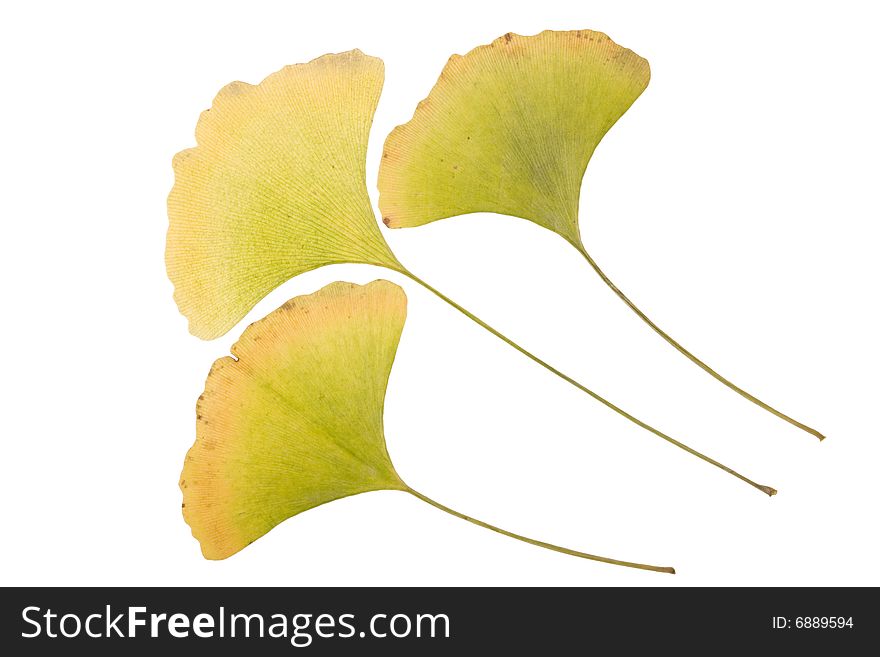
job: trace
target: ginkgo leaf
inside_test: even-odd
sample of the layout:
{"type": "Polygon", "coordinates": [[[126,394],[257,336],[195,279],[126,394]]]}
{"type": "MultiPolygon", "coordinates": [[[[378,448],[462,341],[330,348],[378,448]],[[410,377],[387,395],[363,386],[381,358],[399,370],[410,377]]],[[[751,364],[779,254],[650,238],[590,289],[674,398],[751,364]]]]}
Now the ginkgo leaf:
{"type": "Polygon", "coordinates": [[[354,51],[337,55],[327,55],[307,64],[286,67],[256,86],[236,82],[220,92],[212,109],[204,113],[197,128],[198,147],[184,152],[175,159],[176,182],[168,201],[170,223],[166,251],[167,268],[181,312],[189,318],[191,332],[202,338],[214,338],[226,332],[275,286],[298,274],[325,264],[352,261],[380,265],[409,277],[501,340],[600,403],[662,439],[730,473],[770,496],[775,489],[760,485],[652,427],[528,351],[404,267],[390,251],[379,230],[366,189],[365,175],[367,136],[382,82],[382,61],[354,51]]]}
{"type": "Polygon", "coordinates": [[[382,411],[386,386],[405,318],[407,299],[400,288],[383,280],[364,287],[336,282],[309,296],[296,298],[246,329],[232,349],[233,356],[216,360],[197,405],[197,439],[186,459],[180,485],[184,493],[184,514],[207,558],[222,558],[236,552],[287,518],[331,500],[371,490],[404,488],[388,457],[383,436],[382,411]]]}
{"type": "Polygon", "coordinates": [[[392,228],[420,226],[443,218],[478,212],[492,212],[523,218],[554,232],[571,244],[619,298],[663,339],[712,376],[742,396],[784,420],[822,439],[824,435],[770,406],[717,373],[651,321],[608,277],[599,267],[582,242],[578,212],[581,182],[598,143],[647,87],[650,77],[649,62],[599,32],[583,31],[549,31],[526,37],[509,33],[462,56],[452,55],[427,98],[418,104],[411,121],[394,129],[386,140],[379,173],[380,207],[385,224],[392,228]]]}
{"type": "Polygon", "coordinates": [[[365,186],[365,160],[369,132],[383,82],[383,61],[356,51],[327,55],[304,64],[285,67],[256,85],[234,82],[216,96],[212,108],[201,115],[196,131],[197,147],[179,153],[174,159],[175,184],[168,199],[169,226],[166,253],[167,270],[181,311],[189,318],[191,333],[203,338],[216,338],[229,330],[264,296],[289,278],[327,264],[347,262],[397,266],[396,262],[379,230],[365,186]]]}
{"type": "Polygon", "coordinates": [[[411,121],[394,129],[385,144],[379,177],[380,207],[384,222],[392,228],[417,226],[448,217],[477,212],[492,212],[523,217],[555,232],[572,242],[579,242],[578,209],[581,180],[594,150],[604,135],[646,88],[650,75],[647,61],[595,31],[558,32],[546,31],[532,38],[508,34],[463,56],[452,55],[429,96],[420,103],[411,121]]]}
{"type": "Polygon", "coordinates": [[[406,298],[402,288],[381,279],[365,286],[335,282],[313,294],[293,299],[247,329],[232,349],[233,357],[220,358],[213,366],[197,406],[197,440],[186,457],[180,483],[183,494],[183,514],[207,559],[222,559],[236,553],[286,519],[327,502],[360,493],[379,490],[405,491],[441,510],[507,536],[559,552],[619,565],[671,573],[672,569],[610,559],[563,548],[508,532],[450,509],[407,486],[397,474],[388,453],[383,430],[383,412],[386,387],[406,316],[406,298]]]}

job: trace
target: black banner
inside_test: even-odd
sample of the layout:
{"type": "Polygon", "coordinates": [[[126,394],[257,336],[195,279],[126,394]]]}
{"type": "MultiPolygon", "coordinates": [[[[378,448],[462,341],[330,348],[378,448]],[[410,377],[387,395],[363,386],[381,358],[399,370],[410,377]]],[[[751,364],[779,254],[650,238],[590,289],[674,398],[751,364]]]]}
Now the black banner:
{"type": "Polygon", "coordinates": [[[705,654],[741,649],[751,654],[829,651],[825,654],[863,654],[877,647],[880,609],[874,589],[634,589],[452,589],[153,588],[22,588],[2,590],[0,646],[6,655],[60,654],[69,649],[82,649],[92,655],[118,655],[142,646],[161,650],[163,655],[190,654],[193,648],[210,650],[212,654],[324,654],[445,655],[464,649],[510,650],[512,654],[547,654],[548,649],[568,654],[598,650],[610,654],[628,654],[651,647],[675,654],[691,648],[705,654]]]}

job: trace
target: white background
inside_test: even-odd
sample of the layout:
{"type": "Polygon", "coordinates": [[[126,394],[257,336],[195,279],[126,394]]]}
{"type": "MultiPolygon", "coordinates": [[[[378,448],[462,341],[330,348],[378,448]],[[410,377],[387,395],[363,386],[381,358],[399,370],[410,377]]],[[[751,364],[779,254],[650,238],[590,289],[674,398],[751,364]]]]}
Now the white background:
{"type": "Polygon", "coordinates": [[[15,3],[0,15],[3,338],[0,580],[2,584],[271,585],[878,585],[878,264],[878,18],[870,3],[607,3],[507,2],[143,3],[15,3]],[[580,218],[587,247],[618,285],[666,330],[732,380],[829,435],[823,444],[747,402],[679,356],[624,307],[562,239],[525,221],[492,215],[465,217],[385,234],[403,263],[541,356],[672,435],[780,491],[773,500],[641,430],[547,373],[400,276],[362,266],[336,266],[309,273],[280,287],[227,336],[209,343],[191,337],[173,302],[163,260],[172,154],[193,144],[195,120],[225,82],[258,81],[281,66],[356,47],[385,60],[387,76],[370,147],[367,178],[373,199],[381,145],[390,128],[408,119],[448,58],[510,31],[532,35],[544,29],[599,29],[651,61],[652,84],[598,148],[585,179],[580,218]],[[194,436],[194,406],[212,360],[225,354],[244,326],[287,300],[337,279],[365,282],[383,276],[402,284],[410,297],[409,316],[388,391],[386,420],[389,448],[400,474],[417,490],[466,513],[523,534],[604,555],[677,567],[676,577],[587,562],[528,546],[462,522],[401,493],[372,493],[330,504],[290,520],[227,562],[205,562],[180,515],[179,469],[194,436]]]}

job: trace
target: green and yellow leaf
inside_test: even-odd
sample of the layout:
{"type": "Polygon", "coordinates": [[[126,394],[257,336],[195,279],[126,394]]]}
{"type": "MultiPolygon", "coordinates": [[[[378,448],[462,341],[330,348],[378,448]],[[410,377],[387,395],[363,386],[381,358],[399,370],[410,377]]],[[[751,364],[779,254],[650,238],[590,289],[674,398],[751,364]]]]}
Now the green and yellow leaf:
{"type": "Polygon", "coordinates": [[[180,482],[184,498],[184,516],[208,559],[222,559],[236,553],[286,519],[326,502],[364,492],[383,489],[406,490],[388,456],[383,431],[383,408],[386,386],[406,316],[406,297],[402,289],[388,281],[376,281],[364,286],[335,282],[313,294],[292,299],[264,319],[249,326],[232,349],[233,356],[216,360],[197,405],[197,438],[186,458],[180,482]]]}
{"type": "Polygon", "coordinates": [[[555,232],[572,243],[579,244],[578,209],[581,182],[593,152],[602,138],[645,89],[651,76],[647,61],[597,31],[545,31],[533,37],[508,34],[463,56],[451,57],[428,97],[419,104],[411,121],[393,130],[386,142],[379,174],[380,206],[384,222],[392,228],[417,226],[448,217],[477,212],[492,212],[524,218],[555,232]]]}

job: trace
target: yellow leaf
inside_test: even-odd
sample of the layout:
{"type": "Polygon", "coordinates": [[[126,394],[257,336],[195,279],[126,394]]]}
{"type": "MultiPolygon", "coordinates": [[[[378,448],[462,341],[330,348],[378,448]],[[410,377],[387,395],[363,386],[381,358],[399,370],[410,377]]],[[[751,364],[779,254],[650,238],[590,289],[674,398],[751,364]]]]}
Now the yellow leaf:
{"type": "Polygon", "coordinates": [[[306,64],[285,67],[255,86],[235,81],[218,94],[211,109],[202,114],[196,130],[197,147],[179,153],[174,159],[175,183],[168,200],[169,226],[166,253],[167,274],[175,286],[175,298],[182,313],[189,318],[191,332],[201,338],[217,338],[237,323],[259,300],[284,281],[299,274],[332,263],[365,263],[396,267],[397,263],[378,228],[365,184],[365,161],[369,132],[383,82],[383,61],[356,51],[323,56],[306,64]]]}

